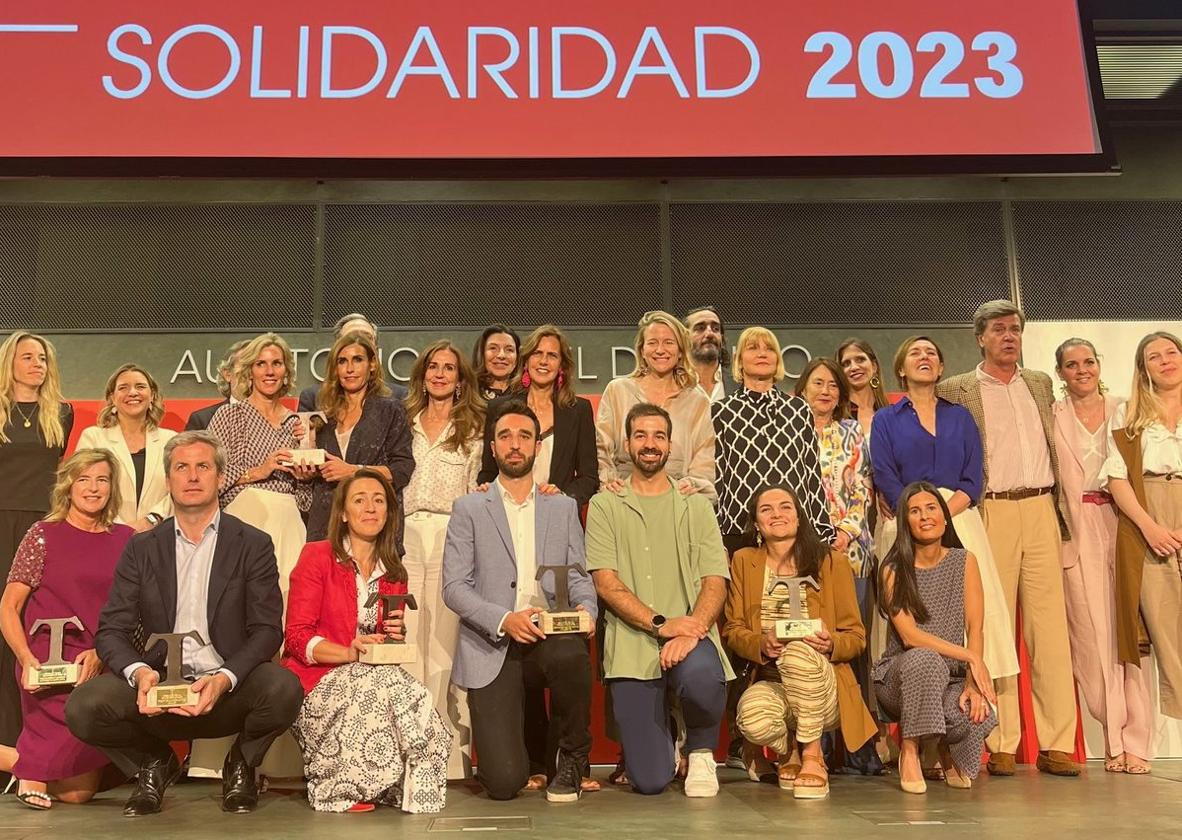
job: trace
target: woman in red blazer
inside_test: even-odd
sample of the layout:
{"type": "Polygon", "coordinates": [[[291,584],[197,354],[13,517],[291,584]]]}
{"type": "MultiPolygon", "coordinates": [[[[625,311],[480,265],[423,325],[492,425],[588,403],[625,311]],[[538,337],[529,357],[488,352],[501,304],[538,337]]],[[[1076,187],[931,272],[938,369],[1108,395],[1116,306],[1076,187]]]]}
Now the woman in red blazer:
{"type": "Polygon", "coordinates": [[[398,510],[392,485],[381,473],[364,467],[338,484],[333,500],[327,541],[307,543],[291,576],[282,664],[297,674],[307,696],[293,730],[304,754],[308,800],[317,811],[372,811],[375,804],[390,804],[412,813],[437,812],[445,805],[446,765],[453,736],[436,710],[427,689],[398,665],[369,665],[357,661],[360,653],[387,637],[402,640],[403,627],[401,611],[385,617],[382,632],[377,632],[379,605],[365,606],[372,594],[406,593],[406,572],[397,553],[398,510]]]}

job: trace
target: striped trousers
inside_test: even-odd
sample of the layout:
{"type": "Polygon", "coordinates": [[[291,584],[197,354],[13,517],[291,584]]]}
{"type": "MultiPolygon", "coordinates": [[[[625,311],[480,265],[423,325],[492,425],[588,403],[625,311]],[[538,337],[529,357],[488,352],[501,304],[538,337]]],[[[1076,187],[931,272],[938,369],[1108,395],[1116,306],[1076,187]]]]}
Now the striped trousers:
{"type": "Polygon", "coordinates": [[[767,746],[783,757],[792,753],[794,742],[809,743],[820,738],[823,731],[836,728],[839,722],[836,676],[832,664],[821,654],[800,640],[788,643],[776,663],[780,679],[755,682],[745,691],[739,701],[737,715],[737,726],[747,741],[760,746],[767,746]]]}

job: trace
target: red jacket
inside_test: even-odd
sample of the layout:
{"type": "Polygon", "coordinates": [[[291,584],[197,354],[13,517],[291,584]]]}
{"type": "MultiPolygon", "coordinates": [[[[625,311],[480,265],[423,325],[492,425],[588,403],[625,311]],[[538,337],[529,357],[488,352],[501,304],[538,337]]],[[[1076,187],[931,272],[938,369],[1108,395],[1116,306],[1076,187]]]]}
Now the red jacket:
{"type": "MultiPolygon", "coordinates": [[[[290,577],[285,636],[285,651],[280,663],[297,674],[306,693],[310,692],[324,675],[338,665],[332,664],[310,663],[306,658],[307,643],[315,636],[322,636],[327,640],[347,647],[357,635],[357,590],[355,569],[336,561],[329,541],[319,541],[306,544],[290,577]]],[[[389,582],[383,579],[379,581],[379,593],[399,594],[407,591],[405,584],[389,582]]]]}

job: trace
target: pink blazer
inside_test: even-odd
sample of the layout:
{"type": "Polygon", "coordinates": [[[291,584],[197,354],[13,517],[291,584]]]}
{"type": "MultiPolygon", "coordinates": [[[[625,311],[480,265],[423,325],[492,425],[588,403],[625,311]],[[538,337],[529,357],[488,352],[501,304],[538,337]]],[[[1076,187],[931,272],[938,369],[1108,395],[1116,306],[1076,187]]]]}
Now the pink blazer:
{"type": "MultiPolygon", "coordinates": [[[[337,561],[328,540],[306,543],[290,578],[285,634],[285,651],[280,663],[297,675],[306,693],[310,692],[324,675],[338,665],[309,662],[306,657],[307,644],[315,635],[348,647],[356,636],[358,616],[356,574],[353,568],[337,561]]],[[[407,592],[405,584],[388,582],[384,578],[379,583],[379,592],[393,594],[407,592]]]]}
{"type": "MultiPolygon", "coordinates": [[[[1053,404],[1054,425],[1060,472],[1061,491],[1060,498],[1072,522],[1080,522],[1084,476],[1083,466],[1074,445],[1075,438],[1073,410],[1065,396],[1053,404]]],[[[1062,542],[1062,565],[1064,569],[1074,567],[1079,561],[1079,546],[1075,539],[1062,542]]],[[[1105,421],[1107,425],[1122,399],[1105,394],[1105,421]]]]}

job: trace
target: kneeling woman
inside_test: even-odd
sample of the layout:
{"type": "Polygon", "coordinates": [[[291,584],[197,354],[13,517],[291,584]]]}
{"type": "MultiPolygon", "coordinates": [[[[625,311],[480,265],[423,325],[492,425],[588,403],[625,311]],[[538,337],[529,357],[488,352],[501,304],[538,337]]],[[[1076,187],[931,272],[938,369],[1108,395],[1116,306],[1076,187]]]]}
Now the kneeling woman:
{"type": "Polygon", "coordinates": [[[927,791],[919,761],[919,743],[926,738],[937,738],[947,785],[967,789],[979,771],[984,739],[998,722],[990,705],[997,701],[983,656],[984,593],[976,558],[962,547],[950,523],[951,515],[939,490],[929,482],[917,481],[904,488],[897,507],[898,535],[880,570],[880,608],[890,623],[886,651],[874,668],[876,695],[881,709],[900,724],[903,740],[899,761],[900,787],[909,794],[927,791]]]}
{"type": "Polygon", "coordinates": [[[802,518],[796,493],[784,485],[763,488],[754,497],[749,514],[763,546],[739,550],[733,558],[723,637],[729,648],[754,665],[748,669],[750,684],[738,702],[737,726],[749,745],[744,760],[751,778],[763,776],[758,748],[769,746],[780,756],[779,785],[801,800],[827,797],[829,784],[820,741],[823,731],[840,728],[848,751],[856,751],[877,732],[849,663],[865,650],[866,636],[859,609],[851,566],[845,555],[829,549],[820,540],[806,516],[802,518]],[[775,621],[788,618],[797,593],[777,584],[777,578],[810,578],[818,584],[808,588],[802,617],[822,620],[822,630],[799,640],[784,642],[775,637],[775,621]]]}
{"type": "Polygon", "coordinates": [[[381,473],[365,467],[339,483],[333,501],[327,541],[307,543],[291,576],[283,664],[298,675],[307,695],[293,730],[304,753],[308,800],[317,811],[371,811],[375,803],[392,805],[410,813],[439,812],[445,803],[447,761],[453,736],[436,710],[428,690],[398,665],[372,666],[357,662],[360,653],[387,636],[401,641],[404,627],[401,612],[389,616],[380,632],[377,627],[379,605],[366,606],[369,595],[405,593],[407,575],[395,549],[398,519],[393,488],[381,473]]]}

